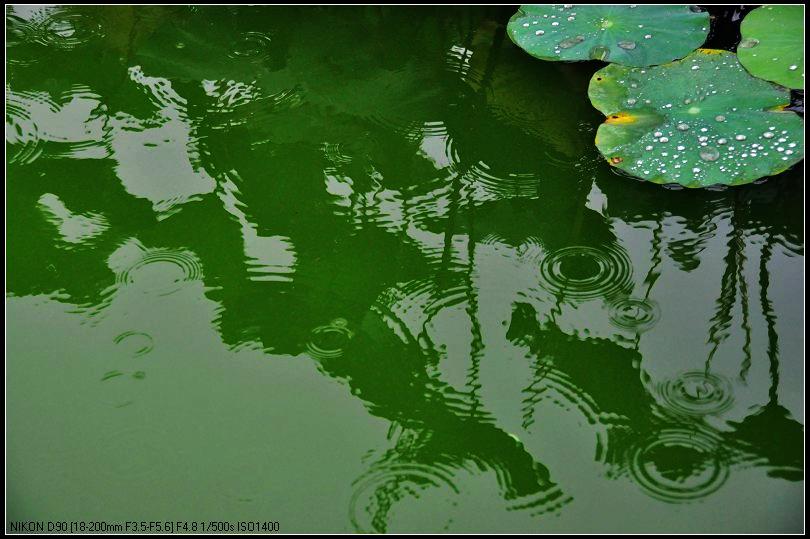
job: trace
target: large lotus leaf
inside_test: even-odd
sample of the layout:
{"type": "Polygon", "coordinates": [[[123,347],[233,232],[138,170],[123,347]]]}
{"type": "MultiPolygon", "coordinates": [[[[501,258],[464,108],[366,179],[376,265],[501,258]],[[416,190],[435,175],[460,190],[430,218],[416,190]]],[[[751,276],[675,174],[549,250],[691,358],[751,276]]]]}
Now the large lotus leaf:
{"type": "Polygon", "coordinates": [[[804,88],[804,50],[803,45],[804,7],[800,5],[775,5],[761,7],[752,11],[746,16],[741,25],[742,38],[737,50],[740,62],[752,75],[795,89],[804,88]]]}
{"type": "Polygon", "coordinates": [[[740,64],[735,54],[726,51],[701,49],[679,61],[648,68],[632,68],[610,64],[595,73],[590,82],[589,96],[593,105],[609,118],[597,130],[596,146],[612,165],[634,176],[657,183],[676,183],[689,187],[701,187],[717,184],[738,185],[781,172],[803,158],[803,121],[796,113],[781,110],[790,102],[789,92],[783,88],[751,76],[740,64]]]}
{"type": "Polygon", "coordinates": [[[580,5],[523,5],[508,23],[508,32],[512,40],[531,55],[544,60],[577,61],[594,59],[632,66],[646,66],[660,64],[680,58],[702,45],[708,35],[709,14],[690,6],[662,5],[580,5]]]}

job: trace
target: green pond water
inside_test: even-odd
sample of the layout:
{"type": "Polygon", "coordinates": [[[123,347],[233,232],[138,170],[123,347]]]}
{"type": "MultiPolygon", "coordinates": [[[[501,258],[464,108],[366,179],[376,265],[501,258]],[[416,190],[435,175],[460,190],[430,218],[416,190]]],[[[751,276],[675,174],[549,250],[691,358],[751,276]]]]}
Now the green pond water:
{"type": "Polygon", "coordinates": [[[535,61],[505,38],[503,25],[514,8],[18,7],[6,8],[6,264],[7,528],[10,521],[187,522],[278,522],[281,532],[426,531],[660,531],[801,531],[803,523],[803,253],[803,165],[756,185],[724,190],[672,190],[617,175],[598,153],[592,139],[603,118],[586,99],[587,84],[598,63],[560,64],[535,61]]]}

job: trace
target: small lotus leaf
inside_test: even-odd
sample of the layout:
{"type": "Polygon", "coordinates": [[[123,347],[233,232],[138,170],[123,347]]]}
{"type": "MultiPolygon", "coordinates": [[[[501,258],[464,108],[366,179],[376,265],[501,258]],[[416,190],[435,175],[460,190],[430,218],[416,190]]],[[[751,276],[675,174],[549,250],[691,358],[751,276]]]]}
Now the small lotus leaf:
{"type": "Polygon", "coordinates": [[[746,16],[741,25],[741,39],[737,52],[740,62],[754,76],[778,83],[789,88],[800,89],[804,87],[804,50],[803,45],[804,5],[774,5],[761,7],[752,11],[746,16]]]}
{"type": "Polygon", "coordinates": [[[589,85],[589,96],[593,105],[608,117],[597,131],[596,146],[612,165],[634,176],[656,183],[676,183],[689,187],[703,187],[717,184],[738,185],[781,172],[803,159],[803,120],[795,113],[782,110],[790,101],[789,91],[752,76],[741,66],[734,53],[718,50],[700,49],[681,60],[659,66],[642,68],[608,65],[594,74],[589,85]]]}
{"type": "Polygon", "coordinates": [[[709,15],[693,6],[676,5],[523,5],[509,21],[507,29],[512,41],[532,55],[543,60],[578,61],[594,59],[632,66],[656,65],[681,58],[703,44],[708,34],[709,26],[709,15]]]}

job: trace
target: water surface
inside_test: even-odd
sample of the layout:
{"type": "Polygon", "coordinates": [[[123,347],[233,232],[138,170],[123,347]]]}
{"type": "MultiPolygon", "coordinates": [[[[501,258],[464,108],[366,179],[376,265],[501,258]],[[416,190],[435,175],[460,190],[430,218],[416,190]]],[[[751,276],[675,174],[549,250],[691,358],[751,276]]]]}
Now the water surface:
{"type": "Polygon", "coordinates": [[[503,36],[509,8],[11,7],[6,10],[7,290],[7,495],[9,520],[185,521],[277,521],[284,532],[419,531],[676,531],[707,532],[800,531],[803,523],[803,183],[801,166],[759,184],[727,190],[671,190],[616,175],[592,146],[601,118],[586,99],[587,84],[598,63],[559,64],[534,61],[503,36]]]}

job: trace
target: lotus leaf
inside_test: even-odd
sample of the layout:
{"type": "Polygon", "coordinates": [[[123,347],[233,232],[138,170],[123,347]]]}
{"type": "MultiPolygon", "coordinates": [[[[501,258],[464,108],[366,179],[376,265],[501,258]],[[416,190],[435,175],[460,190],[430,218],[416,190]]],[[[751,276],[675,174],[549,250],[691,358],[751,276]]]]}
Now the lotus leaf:
{"type": "Polygon", "coordinates": [[[793,112],[783,110],[790,100],[789,92],[783,88],[752,76],[742,67],[734,53],[718,50],[700,49],[681,60],[659,66],[642,68],[608,65],[594,74],[589,85],[589,96],[593,105],[608,117],[597,131],[596,146],[612,165],[634,176],[656,183],[676,183],[689,187],[703,187],[717,184],[738,185],[781,172],[803,159],[803,120],[793,112]]]}
{"type": "Polygon", "coordinates": [[[543,60],[578,61],[594,59],[632,66],[656,65],[681,58],[703,44],[708,34],[709,26],[709,15],[693,6],[679,5],[580,5],[523,5],[508,23],[508,32],[512,41],[532,55],[543,60]]]}
{"type": "Polygon", "coordinates": [[[804,54],[803,41],[804,7],[800,5],[775,5],[758,7],[747,15],[741,25],[742,39],[737,49],[737,54],[742,65],[754,76],[778,83],[789,88],[800,89],[804,87],[804,54]]]}

